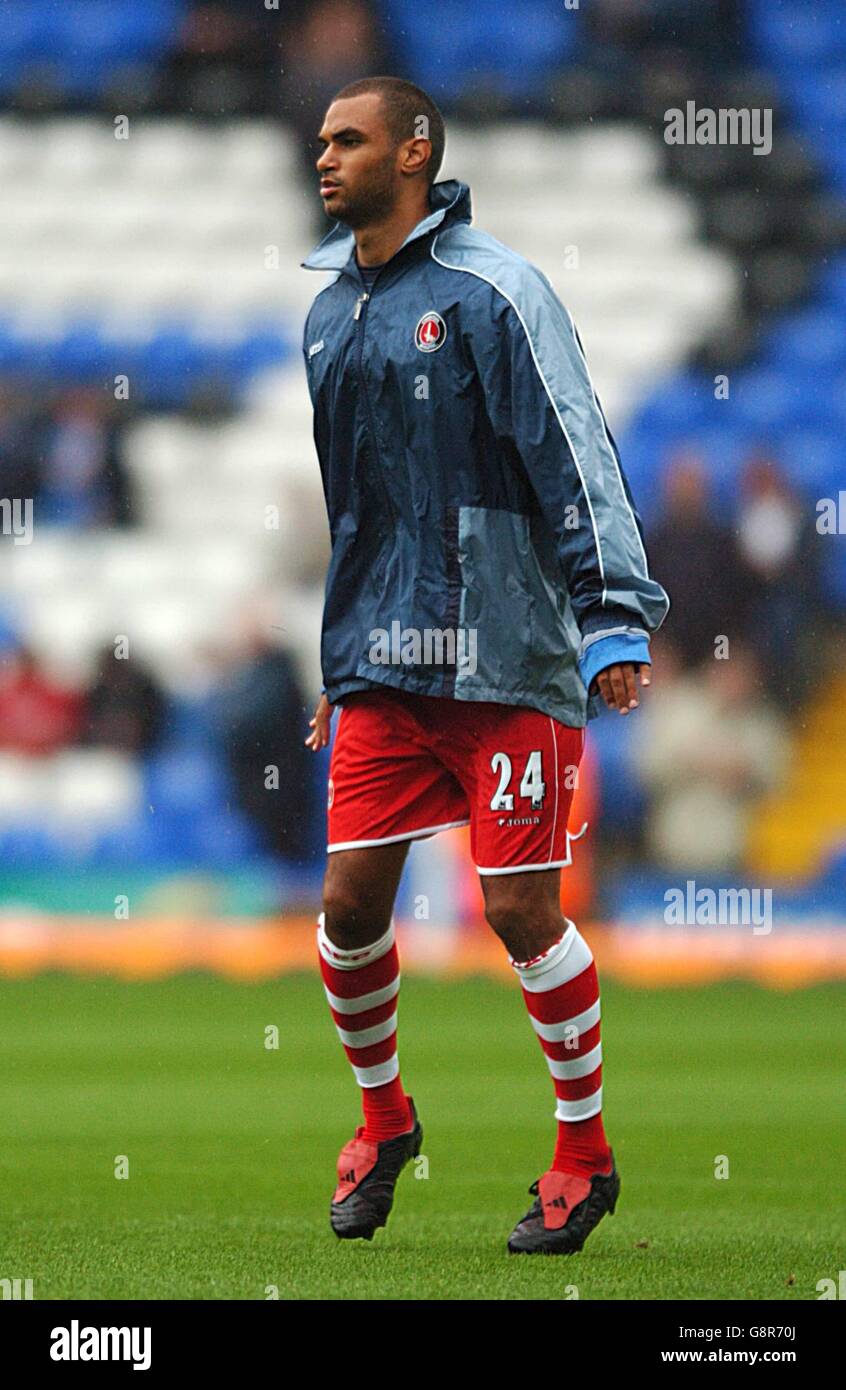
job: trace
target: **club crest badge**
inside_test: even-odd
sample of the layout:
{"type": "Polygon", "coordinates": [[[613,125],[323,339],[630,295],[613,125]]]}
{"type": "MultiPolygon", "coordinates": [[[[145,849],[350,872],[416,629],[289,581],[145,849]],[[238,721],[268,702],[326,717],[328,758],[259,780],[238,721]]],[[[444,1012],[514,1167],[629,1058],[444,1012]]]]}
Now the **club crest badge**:
{"type": "Polygon", "coordinates": [[[446,338],[447,332],[446,325],[442,317],[435,311],[428,311],[420,318],[415,331],[415,346],[422,352],[432,352],[441,347],[446,338]]]}

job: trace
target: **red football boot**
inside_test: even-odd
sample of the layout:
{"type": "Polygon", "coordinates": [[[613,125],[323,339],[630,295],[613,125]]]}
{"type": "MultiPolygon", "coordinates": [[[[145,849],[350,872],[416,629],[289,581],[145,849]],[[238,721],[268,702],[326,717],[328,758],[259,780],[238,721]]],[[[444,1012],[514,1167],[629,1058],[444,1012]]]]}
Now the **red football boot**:
{"type": "Polygon", "coordinates": [[[402,1170],[411,1159],[419,1154],[422,1143],[423,1133],[412,1098],[408,1096],[414,1123],[409,1131],[379,1143],[363,1140],[364,1125],[357,1128],[353,1139],[346,1144],[339,1155],[337,1167],[339,1182],[332,1200],[330,1218],[332,1227],[338,1237],[346,1239],[358,1238],[371,1239],[376,1229],[385,1225],[392,1206],[396,1184],[402,1170]]]}
{"type": "Polygon", "coordinates": [[[590,1180],[574,1174],[549,1171],[528,1189],[536,1198],[532,1207],[513,1230],[508,1242],[508,1250],[512,1253],[572,1254],[581,1250],[588,1236],[605,1213],[613,1214],[620,1189],[620,1180],[612,1154],[612,1169],[610,1174],[594,1174],[590,1180]]]}

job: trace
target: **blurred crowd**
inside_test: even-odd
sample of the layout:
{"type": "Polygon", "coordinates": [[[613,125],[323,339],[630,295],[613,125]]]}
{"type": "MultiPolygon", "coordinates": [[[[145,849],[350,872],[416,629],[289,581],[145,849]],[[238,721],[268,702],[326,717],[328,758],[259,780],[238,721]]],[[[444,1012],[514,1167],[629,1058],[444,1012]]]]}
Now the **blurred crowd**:
{"type": "Polygon", "coordinates": [[[661,633],[674,649],[681,669],[688,673],[706,662],[730,658],[741,645],[765,675],[770,694],[780,707],[790,711],[798,706],[817,675],[820,650],[819,635],[826,622],[828,609],[820,576],[819,538],[807,502],[796,495],[775,459],[761,454],[749,458],[740,476],[737,510],[729,525],[723,522],[711,493],[707,471],[696,456],[681,453],[666,470],[662,517],[648,538],[652,571],[671,596],[671,608],[661,633]]]}
{"type": "Polygon", "coordinates": [[[683,872],[721,873],[744,868],[750,819],[760,798],[779,789],[789,765],[790,743],[787,720],[776,699],[769,699],[762,683],[762,670],[752,648],[733,638],[729,654],[687,666],[672,643],[658,635],[653,649],[656,679],[634,728],[633,768],[641,781],[646,798],[646,814],[642,832],[647,861],[661,868],[683,872]]]}
{"type": "MultiPolygon", "coordinates": [[[[164,100],[181,109],[188,103],[196,110],[227,107],[255,112],[276,110],[281,99],[286,119],[303,129],[306,142],[311,140],[329,95],[365,71],[403,71],[402,6],[375,0],[303,0],[256,5],[255,0],[198,0],[192,4],[171,54],[164,100]]],[[[702,65],[722,72],[741,56],[744,34],[743,7],[739,0],[642,0],[594,0],[575,19],[584,29],[584,54],[579,56],[578,86],[583,90],[588,82],[619,91],[620,71],[637,83],[646,73],[689,71],[702,65]]],[[[466,92],[455,95],[466,117],[500,114],[508,94],[489,81],[486,73],[467,73],[466,92]]],[[[465,5],[453,0],[448,17],[460,21],[465,5]]],[[[564,16],[569,22],[579,6],[564,16]]]]}
{"type": "MultiPolygon", "coordinates": [[[[288,652],[251,631],[244,639],[214,652],[215,675],[196,715],[206,730],[216,753],[222,756],[233,800],[253,825],[266,851],[296,860],[309,853],[315,838],[316,801],[314,756],[304,747],[306,703],[294,661],[288,652]]],[[[32,651],[6,633],[6,644],[0,652],[0,752],[41,758],[72,747],[103,748],[148,761],[168,745],[175,711],[169,696],[142,660],[122,653],[116,646],[105,645],[97,655],[91,680],[82,688],[70,688],[56,681],[32,651]]]]}
{"type": "Polygon", "coordinates": [[[0,498],[30,500],[41,524],[84,527],[133,525],[137,518],[130,482],[121,453],[125,414],[119,419],[115,404],[103,390],[85,384],[46,393],[39,382],[0,379],[0,498]]]}
{"type": "Polygon", "coordinates": [[[760,452],[749,458],[742,473],[736,510],[728,523],[721,520],[704,464],[692,453],[679,453],[666,470],[661,519],[647,537],[651,571],[671,595],[671,611],[653,643],[655,682],[632,728],[632,771],[641,784],[645,805],[644,824],[632,827],[633,847],[656,867],[683,872],[718,873],[743,869],[752,817],[761,799],[783,787],[790,765],[792,728],[826,668],[826,638],[832,617],[821,579],[819,541],[808,506],[794,492],[775,459],[760,452]]]}

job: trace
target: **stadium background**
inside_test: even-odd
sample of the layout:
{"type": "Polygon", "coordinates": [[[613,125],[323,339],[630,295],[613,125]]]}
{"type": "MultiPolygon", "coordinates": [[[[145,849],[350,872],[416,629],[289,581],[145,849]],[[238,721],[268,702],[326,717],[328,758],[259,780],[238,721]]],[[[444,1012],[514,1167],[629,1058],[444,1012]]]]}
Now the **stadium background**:
{"type": "MultiPolygon", "coordinates": [[[[593,724],[571,829],[590,824],[564,877],[564,906],[588,934],[623,1021],[668,1013],[662,1056],[674,1050],[672,997],[655,986],[686,985],[687,1019],[771,1022],[786,1005],[731,980],[838,991],[846,972],[846,679],[842,636],[846,578],[846,20],[839,0],[802,7],[779,0],[514,0],[480,6],[461,0],[211,0],[0,0],[0,644],[0,943],[5,1045],[20,1064],[27,1104],[10,1078],[5,1110],[27,1153],[47,1144],[54,1069],[69,1046],[106,1059],[125,1016],[165,1051],[174,1011],[208,1029],[202,971],[234,982],[208,995],[236,1029],[241,988],[253,989],[263,1018],[291,970],[291,1018],[319,1038],[342,1120],[353,1100],[315,982],[314,929],[322,870],[326,761],[302,746],[320,685],[318,647],[327,533],[300,348],[303,313],[323,279],[298,267],[328,226],[317,199],[313,140],[329,97],[349,79],[387,70],[429,89],[448,120],[445,176],[469,182],[477,223],[540,265],[573,312],[645,525],[652,567],[674,605],[655,647],[656,684],[634,720],[605,715],[593,724]],[[772,110],[773,150],[764,156],[746,145],[668,145],[664,112],[695,106],[772,110]],[[695,887],[772,891],[772,927],[667,923],[665,892],[695,887]],[[843,503],[835,532],[817,525],[826,500],[843,503]],[[143,980],[146,994],[121,995],[118,981],[143,980]]],[[[397,905],[403,959],[449,1035],[448,976],[509,976],[504,951],[484,925],[463,831],[415,846],[397,905]]],[[[492,984],[469,983],[460,1010],[498,1018],[492,984]]],[[[128,1093],[103,1059],[103,1105],[121,1113],[128,1093]]],[[[61,1134],[69,1147],[86,1132],[77,1116],[61,1134]]],[[[827,1011],[811,989],[801,995],[819,1022],[827,1011]]],[[[177,1115],[183,1102],[168,1092],[162,1113],[177,1115]]]]}

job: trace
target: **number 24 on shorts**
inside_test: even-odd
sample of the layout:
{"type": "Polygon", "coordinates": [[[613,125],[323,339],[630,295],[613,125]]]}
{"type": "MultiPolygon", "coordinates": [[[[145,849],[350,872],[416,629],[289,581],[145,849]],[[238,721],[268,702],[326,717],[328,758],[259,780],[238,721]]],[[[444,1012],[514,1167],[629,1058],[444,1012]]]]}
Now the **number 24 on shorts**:
{"type": "MultiPolygon", "coordinates": [[[[534,811],[542,808],[547,785],[543,779],[541,750],[533,750],[528,757],[519,787],[519,796],[529,800],[534,811]]],[[[491,759],[491,768],[494,773],[499,773],[499,785],[490,803],[490,811],[514,811],[514,793],[508,790],[513,771],[511,758],[505,752],[496,752],[491,759]]]]}

